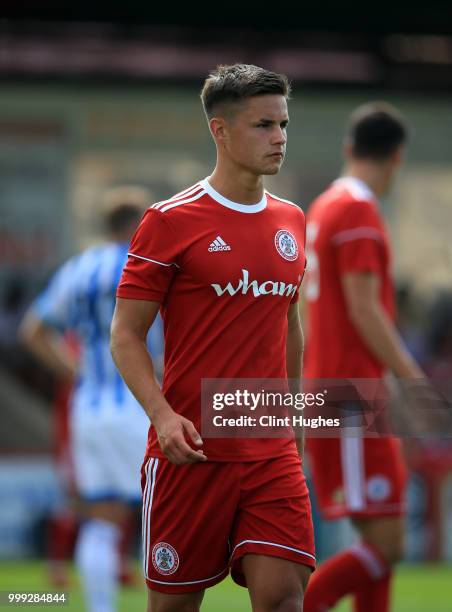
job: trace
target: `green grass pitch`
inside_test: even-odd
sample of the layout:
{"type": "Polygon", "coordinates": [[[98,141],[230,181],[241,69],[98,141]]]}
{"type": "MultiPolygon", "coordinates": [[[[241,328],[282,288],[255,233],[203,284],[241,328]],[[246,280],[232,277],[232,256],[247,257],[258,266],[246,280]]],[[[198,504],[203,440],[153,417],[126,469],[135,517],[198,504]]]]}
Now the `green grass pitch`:
{"type": "MultiPolygon", "coordinates": [[[[394,588],[394,602],[393,612],[450,612],[452,608],[452,567],[445,565],[410,565],[404,564],[398,570],[394,588]]],[[[39,561],[0,563],[0,591],[41,591],[51,590],[46,580],[46,569],[44,563],[39,561]]],[[[202,608],[203,612],[247,612],[251,610],[246,590],[234,584],[231,580],[227,579],[215,587],[207,591],[202,608]]],[[[144,587],[132,589],[121,589],[119,604],[119,612],[146,612],[146,596],[144,587]]],[[[73,574],[73,585],[69,591],[69,603],[63,606],[57,605],[51,606],[39,605],[39,610],[53,610],[62,609],[66,612],[83,612],[84,608],[80,590],[75,574],[73,574]]],[[[351,608],[348,603],[344,602],[335,608],[336,612],[349,612],[351,608]]]]}

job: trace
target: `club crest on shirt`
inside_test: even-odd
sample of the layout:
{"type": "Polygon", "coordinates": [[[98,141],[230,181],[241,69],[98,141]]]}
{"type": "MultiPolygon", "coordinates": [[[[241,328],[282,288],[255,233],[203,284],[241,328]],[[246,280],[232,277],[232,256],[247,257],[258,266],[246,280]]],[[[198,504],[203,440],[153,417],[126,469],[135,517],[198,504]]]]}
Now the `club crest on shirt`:
{"type": "Polygon", "coordinates": [[[279,230],[275,235],[275,246],[279,254],[285,259],[289,261],[295,261],[298,257],[298,246],[295,237],[287,230],[279,230]]]}
{"type": "Polygon", "coordinates": [[[152,550],[152,563],[157,572],[164,575],[169,575],[175,573],[179,566],[179,556],[175,549],[167,543],[163,542],[156,543],[152,550]]]}

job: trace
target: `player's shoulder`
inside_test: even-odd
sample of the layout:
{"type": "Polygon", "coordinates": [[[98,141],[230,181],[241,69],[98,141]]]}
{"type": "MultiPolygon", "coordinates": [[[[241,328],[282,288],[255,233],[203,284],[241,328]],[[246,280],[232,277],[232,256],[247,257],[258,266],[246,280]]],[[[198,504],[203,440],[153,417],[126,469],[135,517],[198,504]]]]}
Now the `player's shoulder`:
{"type": "Polygon", "coordinates": [[[268,203],[272,206],[280,208],[281,210],[289,213],[290,214],[299,215],[304,218],[304,213],[300,206],[296,203],[271,193],[267,189],[265,192],[268,199],[268,203]]]}
{"type": "Polygon", "coordinates": [[[117,248],[115,243],[109,242],[98,242],[87,247],[76,254],[73,257],[74,264],[85,265],[93,264],[104,258],[109,255],[117,248]]]}
{"type": "Polygon", "coordinates": [[[185,211],[192,206],[197,206],[201,198],[206,194],[206,190],[203,181],[199,181],[194,184],[168,198],[152,204],[147,211],[152,215],[159,216],[159,217],[164,216],[168,218],[172,218],[182,211],[185,211]]]}
{"type": "Polygon", "coordinates": [[[60,271],[70,277],[72,282],[77,282],[78,277],[85,277],[93,270],[100,267],[105,259],[113,257],[113,249],[114,247],[112,243],[102,243],[104,242],[91,245],[76,253],[71,257],[60,267],[60,271]]]}
{"type": "Polygon", "coordinates": [[[95,249],[95,246],[91,246],[84,249],[79,250],[72,255],[68,258],[63,261],[58,267],[56,271],[58,273],[70,269],[74,269],[78,267],[80,263],[91,257],[95,249]]]}
{"type": "Polygon", "coordinates": [[[74,281],[83,262],[84,251],[81,251],[74,254],[62,262],[54,269],[49,278],[47,289],[59,287],[69,287],[74,281]]]}
{"type": "Polygon", "coordinates": [[[365,212],[374,213],[378,212],[378,201],[375,195],[365,183],[352,177],[341,177],[332,183],[328,191],[331,197],[341,203],[344,208],[357,209],[361,209],[365,212]]]}
{"type": "Polygon", "coordinates": [[[359,183],[345,179],[338,179],[331,184],[327,189],[315,199],[310,208],[309,217],[315,217],[337,219],[343,222],[347,220],[358,219],[363,220],[367,219],[376,221],[380,216],[378,201],[369,189],[359,183]]]}

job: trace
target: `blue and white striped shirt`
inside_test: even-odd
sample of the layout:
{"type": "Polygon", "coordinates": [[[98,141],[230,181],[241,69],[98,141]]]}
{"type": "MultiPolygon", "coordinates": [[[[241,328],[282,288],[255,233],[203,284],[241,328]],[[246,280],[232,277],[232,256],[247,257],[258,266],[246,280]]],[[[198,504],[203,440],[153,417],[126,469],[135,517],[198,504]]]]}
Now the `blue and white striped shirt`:
{"type": "MultiPolygon", "coordinates": [[[[80,343],[81,351],[79,373],[72,399],[72,420],[76,422],[80,419],[113,416],[115,412],[127,410],[130,414],[147,420],[143,410],[128,389],[115,366],[110,353],[110,326],[114,310],[116,290],[127,256],[128,244],[112,242],[90,248],[70,259],[57,270],[46,288],[34,302],[33,309],[37,317],[45,323],[61,331],[70,330],[74,331],[80,343]]],[[[148,347],[155,363],[162,363],[163,347],[163,335],[161,319],[158,315],[148,335],[148,347]]]]}

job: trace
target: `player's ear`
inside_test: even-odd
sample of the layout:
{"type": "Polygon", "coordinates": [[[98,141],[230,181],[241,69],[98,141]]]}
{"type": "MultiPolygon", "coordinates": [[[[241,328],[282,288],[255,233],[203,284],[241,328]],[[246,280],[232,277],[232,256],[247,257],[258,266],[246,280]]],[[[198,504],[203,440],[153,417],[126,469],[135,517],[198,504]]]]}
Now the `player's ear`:
{"type": "Polygon", "coordinates": [[[209,127],[212,135],[215,141],[219,145],[224,145],[226,142],[228,137],[227,124],[226,120],[222,117],[212,117],[209,122],[209,127]]]}

